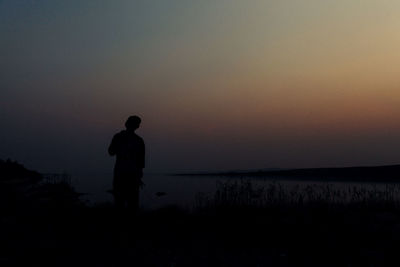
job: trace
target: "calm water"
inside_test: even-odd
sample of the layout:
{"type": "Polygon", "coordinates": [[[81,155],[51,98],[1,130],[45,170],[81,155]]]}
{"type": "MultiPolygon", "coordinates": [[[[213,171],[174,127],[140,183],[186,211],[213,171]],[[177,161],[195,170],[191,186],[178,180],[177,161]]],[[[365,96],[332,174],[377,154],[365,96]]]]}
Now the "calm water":
{"type": "MultiPolygon", "coordinates": [[[[202,193],[212,196],[216,192],[217,182],[238,181],[242,178],[231,177],[211,176],[176,176],[148,174],[144,178],[145,187],[141,190],[140,199],[142,208],[149,209],[153,209],[168,205],[177,205],[186,208],[192,208],[197,194],[202,193]],[[162,196],[157,196],[156,192],[165,192],[166,194],[162,196]]],[[[78,192],[87,194],[82,198],[92,204],[97,203],[112,202],[112,195],[106,191],[111,190],[112,174],[107,174],[73,176],[73,184],[78,192]]],[[[382,189],[387,185],[378,183],[353,183],[313,181],[300,180],[302,181],[280,179],[276,180],[269,178],[251,178],[254,185],[258,185],[267,186],[272,183],[276,182],[289,189],[296,186],[303,187],[309,185],[315,185],[317,186],[329,184],[335,188],[347,189],[354,186],[360,188],[371,189],[375,188],[382,189]]]]}
{"type": "MultiPolygon", "coordinates": [[[[196,196],[199,192],[209,194],[213,194],[216,189],[216,185],[217,181],[223,181],[232,180],[232,178],[228,178],[209,176],[183,176],[153,175],[145,175],[143,180],[145,185],[140,194],[140,203],[143,208],[150,209],[157,208],[168,205],[178,205],[187,208],[193,207],[192,206],[196,196]],[[165,192],[166,194],[160,197],[155,194],[159,192],[165,192]]],[[[78,192],[84,193],[88,194],[82,198],[92,204],[97,203],[111,202],[113,200],[111,194],[106,192],[112,188],[112,174],[101,174],[97,175],[83,175],[73,178],[73,184],[78,192]]]]}

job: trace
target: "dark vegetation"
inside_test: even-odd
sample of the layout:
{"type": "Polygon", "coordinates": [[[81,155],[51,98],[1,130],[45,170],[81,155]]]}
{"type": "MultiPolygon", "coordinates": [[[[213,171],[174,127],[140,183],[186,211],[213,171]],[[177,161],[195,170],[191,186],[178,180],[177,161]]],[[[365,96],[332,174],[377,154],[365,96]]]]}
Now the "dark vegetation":
{"type": "Polygon", "coordinates": [[[0,266],[391,266],[397,266],[399,261],[397,255],[400,242],[400,211],[399,190],[397,185],[368,189],[356,188],[336,189],[331,186],[313,186],[286,188],[277,182],[265,187],[255,185],[249,180],[219,184],[215,196],[198,195],[193,211],[183,210],[177,207],[168,207],[151,211],[142,211],[135,217],[127,210],[118,212],[109,204],[88,207],[79,201],[79,196],[70,185],[62,181],[58,183],[49,183],[38,173],[29,171],[16,162],[2,162],[0,176],[2,195],[2,209],[0,225],[1,237],[0,266]],[[16,169],[19,175],[6,174],[16,169]]]}
{"type": "Polygon", "coordinates": [[[69,206],[74,207],[82,204],[79,199],[80,194],[76,193],[70,183],[63,179],[66,174],[62,175],[57,180],[58,175],[53,175],[45,176],[35,171],[28,170],[22,165],[17,162],[9,160],[6,161],[0,160],[0,206],[5,214],[21,210],[26,210],[36,208],[54,207],[55,208],[67,207],[69,206]]]}

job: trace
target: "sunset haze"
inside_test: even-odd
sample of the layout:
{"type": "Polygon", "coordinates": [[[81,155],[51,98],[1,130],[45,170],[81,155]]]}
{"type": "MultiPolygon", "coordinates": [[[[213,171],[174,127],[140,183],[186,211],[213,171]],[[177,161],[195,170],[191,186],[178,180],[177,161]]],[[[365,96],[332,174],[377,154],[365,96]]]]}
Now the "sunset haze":
{"type": "Polygon", "coordinates": [[[124,123],[129,115],[139,115],[143,121],[138,133],[147,143],[147,172],[275,168],[317,167],[396,164],[400,161],[400,1],[345,0],[241,1],[237,0],[203,1],[4,1],[0,3],[0,138],[0,159],[11,158],[44,172],[65,170],[73,172],[111,170],[113,161],[107,154],[107,148],[113,135],[124,128],[124,123]]]}

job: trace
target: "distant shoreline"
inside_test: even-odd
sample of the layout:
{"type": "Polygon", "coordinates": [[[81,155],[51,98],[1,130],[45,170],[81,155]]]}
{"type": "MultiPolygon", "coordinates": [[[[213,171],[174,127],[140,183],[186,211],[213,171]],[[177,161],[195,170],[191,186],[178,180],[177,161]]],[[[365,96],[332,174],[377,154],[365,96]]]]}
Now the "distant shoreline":
{"type": "Polygon", "coordinates": [[[174,176],[215,176],[238,177],[260,177],[280,179],[311,180],[325,181],[364,182],[400,182],[400,165],[385,165],[383,166],[363,166],[349,167],[327,168],[309,168],[287,169],[264,170],[236,171],[214,172],[182,173],[175,173],[174,176]]]}

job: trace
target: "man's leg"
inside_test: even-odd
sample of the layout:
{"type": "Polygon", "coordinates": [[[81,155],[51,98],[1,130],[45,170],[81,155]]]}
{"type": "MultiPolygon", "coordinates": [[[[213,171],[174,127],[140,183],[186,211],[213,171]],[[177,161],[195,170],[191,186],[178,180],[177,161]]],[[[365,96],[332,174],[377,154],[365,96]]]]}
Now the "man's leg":
{"type": "Polygon", "coordinates": [[[128,207],[132,212],[133,210],[134,215],[136,215],[138,211],[139,207],[139,183],[135,182],[131,187],[131,192],[129,192],[129,196],[127,200],[128,207]]]}
{"type": "Polygon", "coordinates": [[[117,209],[123,209],[125,205],[125,201],[124,190],[123,177],[116,175],[114,175],[113,186],[113,192],[114,200],[114,204],[117,209]]]}
{"type": "Polygon", "coordinates": [[[125,201],[123,196],[122,196],[120,192],[115,192],[114,190],[114,204],[117,209],[123,209],[125,205],[125,201]]]}

